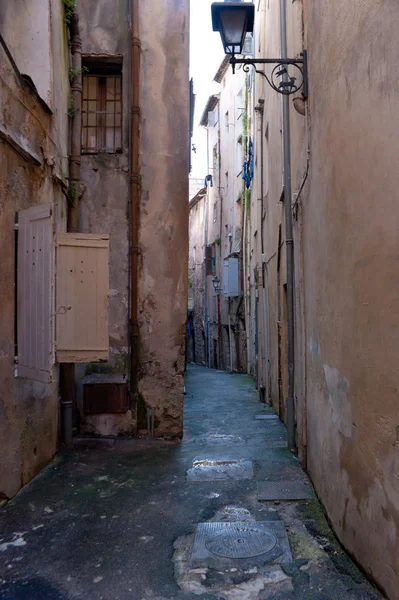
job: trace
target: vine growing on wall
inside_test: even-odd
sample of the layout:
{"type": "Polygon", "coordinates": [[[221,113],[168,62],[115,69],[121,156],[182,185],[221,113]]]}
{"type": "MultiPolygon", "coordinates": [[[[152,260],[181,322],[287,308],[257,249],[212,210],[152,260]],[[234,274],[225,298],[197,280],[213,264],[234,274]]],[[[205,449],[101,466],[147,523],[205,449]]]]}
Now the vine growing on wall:
{"type": "Polygon", "coordinates": [[[62,2],[64,6],[65,16],[65,20],[68,25],[71,23],[73,14],[76,7],[76,0],[62,0],[62,2]]]}
{"type": "Polygon", "coordinates": [[[90,71],[89,70],[86,66],[83,66],[82,69],[78,70],[73,68],[73,67],[69,69],[68,75],[70,83],[72,83],[76,77],[78,77],[82,72],[82,74],[86,74],[90,71]]]}
{"type": "Polygon", "coordinates": [[[70,183],[67,190],[67,200],[70,205],[74,205],[75,204],[76,196],[76,188],[74,184],[75,183],[70,183]]]}
{"type": "Polygon", "coordinates": [[[69,104],[67,114],[68,112],[68,116],[72,118],[75,114],[77,110],[75,98],[74,94],[71,94],[69,100],[69,104]]]}

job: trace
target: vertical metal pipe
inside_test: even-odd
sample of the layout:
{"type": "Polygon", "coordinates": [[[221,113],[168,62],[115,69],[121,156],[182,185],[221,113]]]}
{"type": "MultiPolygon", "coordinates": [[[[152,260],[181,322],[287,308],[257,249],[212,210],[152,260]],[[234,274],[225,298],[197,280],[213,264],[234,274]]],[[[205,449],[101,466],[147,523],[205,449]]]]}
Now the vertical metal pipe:
{"type": "Polygon", "coordinates": [[[232,374],[233,370],[233,364],[232,345],[232,336],[231,325],[231,321],[230,312],[228,316],[229,334],[229,339],[230,359],[230,371],[232,374]]]}
{"type": "MultiPolygon", "coordinates": [[[[78,232],[81,155],[81,125],[82,87],[82,46],[79,28],[79,16],[75,6],[70,25],[70,42],[72,58],[72,67],[75,75],[71,83],[71,93],[73,97],[74,112],[70,120],[71,136],[71,152],[69,160],[69,185],[67,223],[67,232],[78,232]]],[[[76,401],[75,374],[75,363],[62,363],[60,367],[61,424],[62,440],[66,446],[72,445],[73,421],[73,411],[76,401]]]]}
{"type": "MultiPolygon", "coordinates": [[[[208,341],[209,339],[208,311],[207,286],[207,256],[208,226],[209,198],[209,191],[207,186],[207,193],[205,197],[204,225],[204,301],[204,331],[205,337],[204,344],[205,362],[208,367],[210,366],[208,341]]],[[[210,165],[207,163],[207,167],[210,165]]],[[[208,144],[209,146],[209,139],[208,144]]]]}
{"type": "MultiPolygon", "coordinates": [[[[283,142],[284,184],[285,219],[285,233],[287,276],[287,297],[288,329],[287,333],[288,343],[288,385],[287,408],[287,423],[288,445],[290,451],[294,452],[296,448],[295,415],[294,386],[294,337],[295,333],[294,328],[294,263],[293,240],[292,209],[291,150],[290,127],[290,107],[288,95],[282,96],[283,142]]],[[[287,15],[286,0],[280,0],[280,32],[281,58],[287,58],[287,15]]],[[[286,81],[288,76],[284,75],[286,81]]]]}
{"type": "Polygon", "coordinates": [[[130,273],[131,283],[130,322],[131,351],[130,358],[130,395],[132,404],[137,401],[138,381],[138,339],[139,335],[138,318],[138,268],[139,246],[139,211],[140,189],[140,167],[139,163],[140,149],[139,145],[140,141],[140,54],[141,46],[139,36],[139,0],[132,0],[132,52],[131,71],[132,89],[131,94],[132,98],[131,113],[131,167],[130,171],[131,183],[131,209],[130,213],[131,221],[130,225],[131,239],[130,273]]]}

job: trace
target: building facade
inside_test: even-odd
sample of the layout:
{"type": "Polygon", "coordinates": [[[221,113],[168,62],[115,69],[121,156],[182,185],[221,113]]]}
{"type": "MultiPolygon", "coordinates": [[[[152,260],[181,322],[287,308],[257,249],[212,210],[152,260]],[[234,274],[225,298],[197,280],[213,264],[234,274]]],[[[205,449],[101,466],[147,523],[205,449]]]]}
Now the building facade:
{"type": "Polygon", "coordinates": [[[59,409],[58,368],[53,359],[52,336],[54,321],[50,307],[51,238],[58,231],[66,231],[68,156],[68,44],[63,7],[58,0],[45,3],[36,1],[31,15],[26,12],[23,2],[0,2],[0,241],[2,257],[0,268],[1,289],[0,294],[1,327],[0,342],[0,443],[1,447],[0,470],[0,498],[10,498],[50,460],[58,446],[59,409]]]}
{"type": "Polygon", "coordinates": [[[249,143],[248,98],[245,74],[241,69],[234,78],[228,68],[228,61],[224,59],[214,79],[220,86],[220,93],[210,96],[203,112],[200,123],[207,131],[208,165],[204,193],[191,199],[190,204],[190,280],[193,286],[194,308],[194,331],[197,341],[195,362],[206,364],[212,368],[243,372],[247,371],[247,297],[243,266],[246,251],[243,245],[245,208],[248,197],[243,177],[247,143],[249,143]]]}
{"type": "Polygon", "coordinates": [[[139,429],[155,436],[181,436],[183,420],[183,386],[187,300],[188,193],[190,89],[188,73],[189,0],[163,1],[153,5],[126,0],[110,6],[109,2],[78,1],[75,8],[61,0],[35,1],[34,19],[21,2],[0,3],[1,64],[0,135],[3,174],[0,185],[0,225],[3,250],[1,308],[4,325],[0,336],[2,369],[0,412],[2,457],[0,463],[0,494],[9,499],[49,461],[58,448],[60,436],[70,443],[72,435],[134,435],[139,429]]]}
{"type": "MultiPolygon", "coordinates": [[[[266,397],[285,420],[288,388],[286,243],[284,209],[286,201],[291,203],[294,233],[295,325],[295,381],[296,439],[300,458],[309,473],[340,540],[390,598],[399,599],[399,513],[399,490],[396,473],[399,456],[396,401],[399,383],[395,361],[399,348],[396,333],[398,318],[396,295],[396,223],[395,210],[398,152],[395,136],[399,123],[393,99],[397,93],[394,82],[398,69],[398,48],[394,42],[399,16],[392,3],[377,4],[367,1],[355,5],[305,0],[287,4],[288,55],[294,57],[307,48],[309,60],[309,97],[305,104],[299,93],[290,100],[292,179],[292,198],[285,198],[282,147],[281,97],[258,75],[254,85],[254,108],[256,165],[251,202],[251,285],[257,285],[253,274],[261,272],[258,297],[266,320],[258,319],[259,339],[263,345],[257,367],[266,390],[266,397]]],[[[255,50],[258,57],[280,57],[280,2],[262,0],[256,6],[255,50]]]]}

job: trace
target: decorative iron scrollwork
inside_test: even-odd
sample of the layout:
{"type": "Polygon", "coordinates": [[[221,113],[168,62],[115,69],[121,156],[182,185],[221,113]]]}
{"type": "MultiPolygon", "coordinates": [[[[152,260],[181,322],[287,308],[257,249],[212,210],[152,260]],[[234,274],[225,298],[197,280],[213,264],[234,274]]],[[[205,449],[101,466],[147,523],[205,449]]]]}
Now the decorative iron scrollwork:
{"type": "Polygon", "coordinates": [[[236,65],[241,64],[244,72],[250,72],[250,66],[254,68],[255,72],[263,76],[271,87],[278,93],[285,95],[292,95],[302,90],[302,96],[306,99],[308,95],[307,74],[307,54],[305,50],[298,59],[238,59],[233,55],[230,61],[234,73],[236,65]],[[265,72],[256,67],[263,64],[275,64],[270,76],[265,72]]]}

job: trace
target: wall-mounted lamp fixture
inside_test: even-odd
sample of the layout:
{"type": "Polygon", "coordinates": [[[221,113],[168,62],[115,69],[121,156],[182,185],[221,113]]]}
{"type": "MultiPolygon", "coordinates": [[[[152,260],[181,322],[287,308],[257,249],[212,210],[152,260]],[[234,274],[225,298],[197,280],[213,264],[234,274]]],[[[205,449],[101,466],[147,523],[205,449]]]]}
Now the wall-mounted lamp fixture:
{"type": "Polygon", "coordinates": [[[212,283],[215,291],[216,293],[220,293],[222,290],[222,288],[220,286],[220,281],[219,277],[215,276],[212,279],[212,283]]]}
{"type": "Polygon", "coordinates": [[[225,53],[231,56],[230,61],[234,74],[236,65],[242,64],[244,71],[249,72],[249,66],[254,67],[255,71],[264,76],[271,87],[277,92],[284,95],[291,95],[302,89],[302,94],[305,99],[308,95],[307,58],[306,49],[301,54],[301,58],[267,59],[235,58],[242,53],[245,39],[247,33],[253,33],[255,8],[253,3],[248,2],[225,0],[225,2],[216,2],[211,5],[213,30],[220,33],[225,53]],[[270,76],[255,67],[263,64],[275,64],[270,76]]]}

